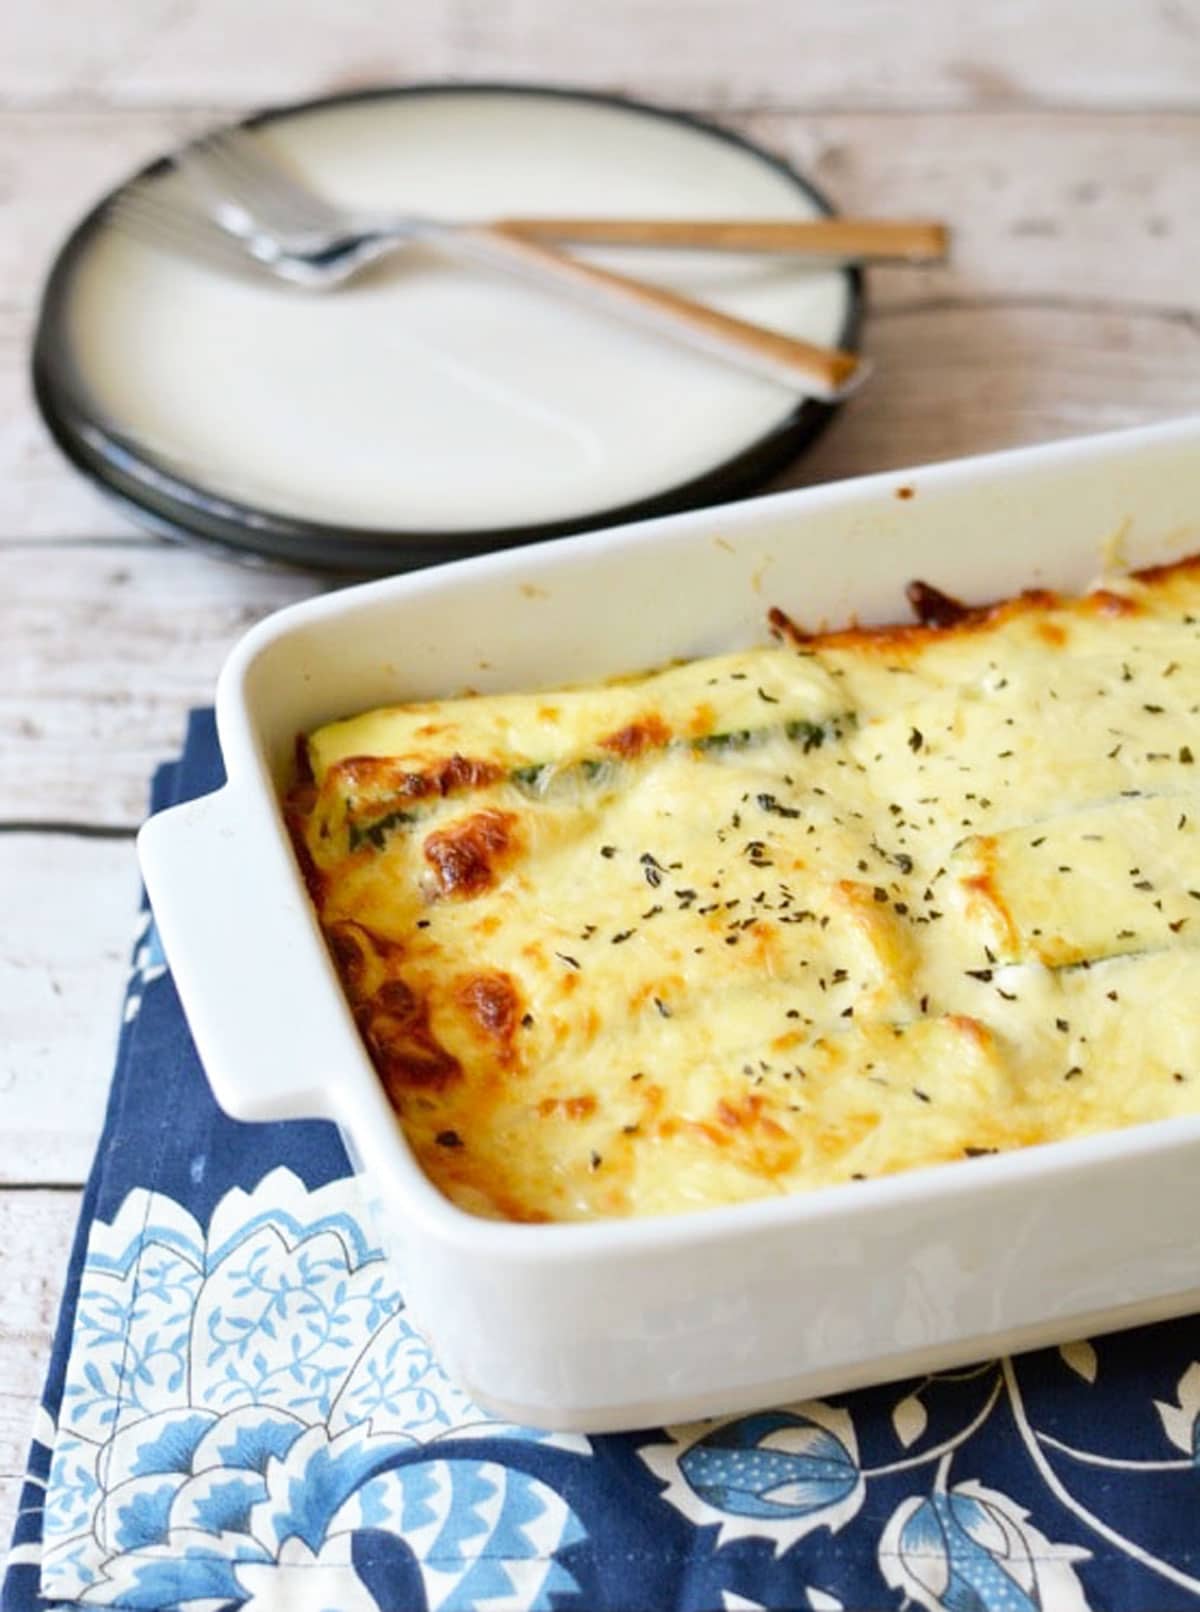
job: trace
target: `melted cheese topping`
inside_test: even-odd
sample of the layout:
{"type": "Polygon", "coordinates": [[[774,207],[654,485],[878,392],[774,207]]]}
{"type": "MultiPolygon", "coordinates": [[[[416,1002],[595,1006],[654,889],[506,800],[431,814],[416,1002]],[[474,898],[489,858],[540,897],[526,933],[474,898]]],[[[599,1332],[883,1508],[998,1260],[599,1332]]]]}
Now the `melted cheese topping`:
{"type": "Polygon", "coordinates": [[[1071,601],[1035,594],[940,625],[851,630],[696,662],[604,687],[394,706],[324,728],[306,741],[312,779],[293,790],[288,814],[319,913],[367,1045],[423,1168],[451,1200],[476,1213],[529,1221],[636,1215],[731,1204],[1200,1109],[1200,603],[1200,560],[1071,601]]]}

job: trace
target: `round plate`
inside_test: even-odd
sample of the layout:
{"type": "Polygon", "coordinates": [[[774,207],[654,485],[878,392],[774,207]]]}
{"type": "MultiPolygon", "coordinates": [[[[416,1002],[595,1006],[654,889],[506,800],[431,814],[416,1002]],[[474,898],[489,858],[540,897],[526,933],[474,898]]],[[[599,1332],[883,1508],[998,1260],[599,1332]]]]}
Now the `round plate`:
{"type": "MultiPolygon", "coordinates": [[[[139,241],[105,223],[107,196],[66,241],[47,282],[34,348],[34,389],[47,424],[68,457],[153,531],[278,560],[343,571],[389,571],[736,496],[777,470],[820,430],[832,409],[549,290],[408,246],[334,294],[320,294],[214,271],[139,241]]],[[[831,210],[823,198],[782,160],[711,124],[614,97],[526,86],[436,86],[378,89],[271,111],[248,120],[265,144],[317,189],[354,207],[481,219],[509,214],[805,217],[831,210]]],[[[853,348],[861,309],[861,279],[853,269],[808,269],[785,257],[624,250],[596,254],[597,260],[813,342],[853,348]]],[[[181,183],[165,158],[138,177],[168,186],[181,183]]]]}

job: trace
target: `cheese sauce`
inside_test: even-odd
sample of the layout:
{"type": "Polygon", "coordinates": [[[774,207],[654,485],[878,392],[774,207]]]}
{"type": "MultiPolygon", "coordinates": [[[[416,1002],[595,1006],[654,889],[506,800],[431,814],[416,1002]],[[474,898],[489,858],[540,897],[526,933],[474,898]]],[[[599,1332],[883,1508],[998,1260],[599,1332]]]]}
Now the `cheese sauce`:
{"type": "Polygon", "coordinates": [[[368,1048],[423,1169],[454,1202],[475,1213],[533,1222],[674,1212],[784,1194],[1200,1109],[1200,795],[1200,561],[1188,561],[1073,601],[1033,593],[981,612],[961,612],[939,598],[935,624],[803,636],[781,624],[782,642],[600,687],[397,706],[333,724],[306,739],[307,778],[292,790],[287,812],[323,925],[368,1048]]]}

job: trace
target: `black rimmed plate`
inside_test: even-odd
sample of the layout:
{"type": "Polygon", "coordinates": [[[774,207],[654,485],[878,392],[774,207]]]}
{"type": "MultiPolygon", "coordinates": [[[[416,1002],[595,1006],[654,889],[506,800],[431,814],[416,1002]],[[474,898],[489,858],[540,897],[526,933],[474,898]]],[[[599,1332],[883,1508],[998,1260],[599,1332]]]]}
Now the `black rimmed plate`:
{"type": "MultiPolygon", "coordinates": [[[[832,409],[544,289],[410,246],[337,293],[318,294],[217,272],[142,243],[104,224],[105,198],[66,241],[46,284],[34,349],[34,388],[46,422],[69,459],[152,531],[242,554],[332,570],[387,572],[734,497],[776,472],[821,430],[832,409]]],[[[830,211],[825,199],[784,161],[707,122],[610,96],[525,86],[427,85],[372,90],[270,111],[248,120],[277,154],[324,193],[356,207],[476,219],[515,213],[807,217],[830,211]]],[[[785,257],[623,251],[598,259],[812,342],[854,348],[861,308],[861,280],[853,269],[808,269],[785,257]]],[[[172,183],[166,160],[145,171],[155,182],[172,183]]]]}

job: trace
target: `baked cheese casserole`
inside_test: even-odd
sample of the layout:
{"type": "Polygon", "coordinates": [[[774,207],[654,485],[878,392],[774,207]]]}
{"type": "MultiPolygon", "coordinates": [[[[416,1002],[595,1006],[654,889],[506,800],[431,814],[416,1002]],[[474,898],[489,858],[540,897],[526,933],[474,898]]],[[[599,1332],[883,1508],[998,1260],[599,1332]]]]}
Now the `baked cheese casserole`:
{"type": "Polygon", "coordinates": [[[471,1212],[525,1222],[644,1215],[723,1205],[1110,1129],[1200,1109],[1200,557],[1066,599],[1039,591],[975,611],[915,584],[916,624],[805,635],[773,611],[773,643],[600,686],[390,706],[308,735],[287,815],[319,916],[367,1047],[423,1169],[452,1201],[471,1212]]]}

